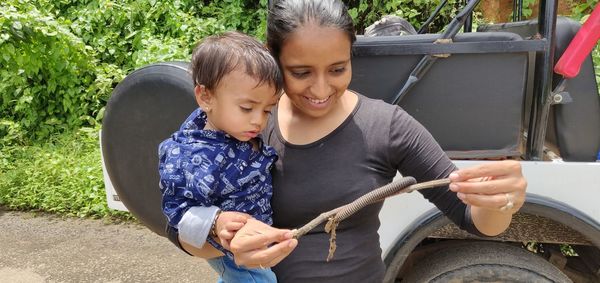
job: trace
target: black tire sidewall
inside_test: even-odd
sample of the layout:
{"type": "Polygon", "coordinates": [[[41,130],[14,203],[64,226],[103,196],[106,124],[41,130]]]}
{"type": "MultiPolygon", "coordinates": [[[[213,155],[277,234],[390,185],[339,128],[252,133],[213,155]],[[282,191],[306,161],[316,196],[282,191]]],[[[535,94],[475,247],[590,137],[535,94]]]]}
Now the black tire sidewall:
{"type": "Polygon", "coordinates": [[[509,244],[494,242],[486,242],[469,241],[452,245],[430,254],[415,265],[413,269],[403,278],[403,282],[524,282],[573,282],[556,267],[541,257],[522,248],[509,244]]]}

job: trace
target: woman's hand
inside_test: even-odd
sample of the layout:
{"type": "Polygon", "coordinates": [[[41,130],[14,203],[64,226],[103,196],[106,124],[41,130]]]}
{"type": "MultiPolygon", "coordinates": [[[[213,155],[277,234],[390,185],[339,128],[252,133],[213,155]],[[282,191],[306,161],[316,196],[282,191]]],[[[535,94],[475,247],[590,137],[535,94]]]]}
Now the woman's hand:
{"type": "Polygon", "coordinates": [[[466,205],[471,205],[471,212],[473,221],[478,229],[483,233],[489,235],[496,235],[502,232],[508,227],[513,214],[517,212],[522,206],[525,200],[526,189],[527,183],[522,174],[520,163],[516,161],[507,160],[488,163],[459,170],[450,174],[451,183],[449,189],[457,193],[457,197],[463,201],[466,205]]]}
{"type": "Polygon", "coordinates": [[[274,228],[259,221],[254,219],[248,219],[245,225],[240,229],[236,233],[230,244],[230,250],[234,255],[236,264],[245,266],[249,268],[262,268],[271,267],[277,264],[291,253],[297,245],[297,240],[292,238],[291,230],[274,228]]]}

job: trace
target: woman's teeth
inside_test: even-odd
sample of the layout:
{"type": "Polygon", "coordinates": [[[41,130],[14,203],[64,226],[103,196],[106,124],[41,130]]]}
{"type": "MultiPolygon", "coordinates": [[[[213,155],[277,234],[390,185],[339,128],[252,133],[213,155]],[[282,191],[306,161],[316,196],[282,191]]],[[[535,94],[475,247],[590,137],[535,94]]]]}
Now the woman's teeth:
{"type": "Polygon", "coordinates": [[[320,100],[306,97],[311,103],[320,104],[326,102],[329,98],[328,96],[327,98],[320,100]]]}

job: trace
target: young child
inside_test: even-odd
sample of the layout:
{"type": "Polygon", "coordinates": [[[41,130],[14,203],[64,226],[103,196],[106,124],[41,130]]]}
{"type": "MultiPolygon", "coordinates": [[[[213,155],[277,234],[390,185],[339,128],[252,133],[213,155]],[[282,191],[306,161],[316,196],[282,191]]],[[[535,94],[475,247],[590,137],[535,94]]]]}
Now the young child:
{"type": "MultiPolygon", "coordinates": [[[[249,36],[236,32],[227,32],[220,35],[205,38],[195,49],[192,56],[191,70],[195,86],[195,97],[200,107],[189,116],[177,132],[159,145],[159,161],[160,187],[163,198],[162,207],[170,226],[178,229],[180,238],[198,248],[202,247],[206,241],[226,255],[207,261],[221,276],[219,282],[276,282],[274,273],[269,269],[249,269],[236,265],[231,254],[224,247],[228,247],[227,241],[220,242],[215,229],[217,218],[225,216],[220,211],[231,211],[244,212],[265,223],[272,225],[272,210],[270,204],[272,189],[270,169],[278,157],[274,149],[264,144],[259,136],[266,124],[267,118],[282,92],[282,76],[275,60],[261,43],[249,36]]],[[[231,228],[233,233],[244,224],[231,228]]]]}

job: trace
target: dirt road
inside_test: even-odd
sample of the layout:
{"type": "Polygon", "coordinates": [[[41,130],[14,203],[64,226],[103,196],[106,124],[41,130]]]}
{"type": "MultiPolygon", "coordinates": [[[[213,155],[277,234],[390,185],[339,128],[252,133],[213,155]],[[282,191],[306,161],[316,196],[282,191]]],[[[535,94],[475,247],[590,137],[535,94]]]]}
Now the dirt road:
{"type": "Polygon", "coordinates": [[[216,282],[217,276],[203,260],[185,255],[166,239],[137,224],[106,224],[101,220],[78,219],[4,211],[0,210],[0,282],[31,282],[164,282],[168,280],[176,282],[216,282]]]}

